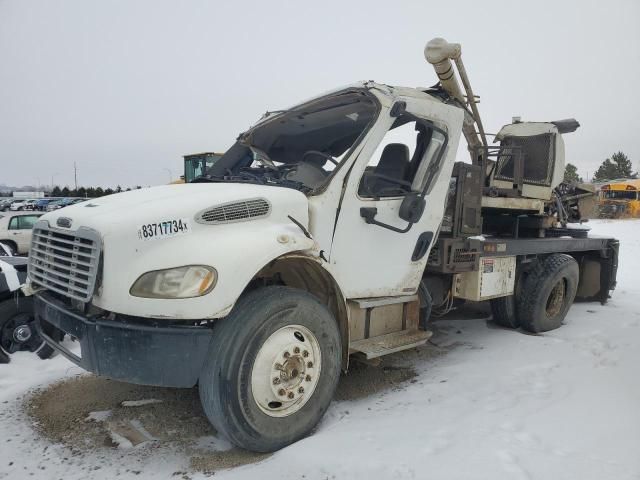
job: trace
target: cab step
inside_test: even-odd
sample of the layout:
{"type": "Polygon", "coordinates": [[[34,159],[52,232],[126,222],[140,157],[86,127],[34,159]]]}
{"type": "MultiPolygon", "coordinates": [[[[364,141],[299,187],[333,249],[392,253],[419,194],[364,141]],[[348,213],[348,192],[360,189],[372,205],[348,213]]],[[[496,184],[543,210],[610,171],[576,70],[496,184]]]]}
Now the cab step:
{"type": "Polygon", "coordinates": [[[423,345],[431,338],[434,332],[419,330],[403,330],[371,338],[355,341],[350,344],[350,353],[363,355],[367,360],[376,358],[393,353],[423,345]]]}

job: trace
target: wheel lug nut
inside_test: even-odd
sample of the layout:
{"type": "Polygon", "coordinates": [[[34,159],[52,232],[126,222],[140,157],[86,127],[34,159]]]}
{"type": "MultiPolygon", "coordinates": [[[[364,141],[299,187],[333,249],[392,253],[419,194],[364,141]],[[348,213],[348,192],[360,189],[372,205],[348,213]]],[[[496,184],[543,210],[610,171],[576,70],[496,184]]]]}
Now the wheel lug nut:
{"type": "Polygon", "coordinates": [[[306,375],[305,379],[308,383],[309,382],[311,381],[311,377],[310,375],[306,375]]]}
{"type": "Polygon", "coordinates": [[[285,351],[283,355],[285,357],[283,358],[288,358],[290,357],[290,353],[287,351],[285,351]]]}
{"type": "Polygon", "coordinates": [[[300,352],[300,348],[298,347],[294,347],[294,352],[295,354],[299,354],[300,352]]]}
{"type": "Polygon", "coordinates": [[[313,368],[313,364],[310,360],[308,363],[307,361],[307,368],[313,368]]]}
{"type": "Polygon", "coordinates": [[[273,379],[273,384],[275,385],[280,384],[281,381],[280,378],[276,377],[274,378],[273,379]]]}
{"type": "Polygon", "coordinates": [[[309,356],[309,352],[305,350],[304,350],[302,354],[305,358],[309,356]]]}
{"type": "Polygon", "coordinates": [[[301,394],[304,393],[304,389],[301,385],[301,387],[299,387],[298,392],[299,393],[301,394]]]}
{"type": "Polygon", "coordinates": [[[286,392],[285,391],[284,389],[279,389],[278,393],[280,396],[284,396],[286,392]]]}
{"type": "Polygon", "coordinates": [[[293,392],[289,392],[288,394],[288,398],[291,399],[295,398],[294,397],[294,393],[293,392]]]}

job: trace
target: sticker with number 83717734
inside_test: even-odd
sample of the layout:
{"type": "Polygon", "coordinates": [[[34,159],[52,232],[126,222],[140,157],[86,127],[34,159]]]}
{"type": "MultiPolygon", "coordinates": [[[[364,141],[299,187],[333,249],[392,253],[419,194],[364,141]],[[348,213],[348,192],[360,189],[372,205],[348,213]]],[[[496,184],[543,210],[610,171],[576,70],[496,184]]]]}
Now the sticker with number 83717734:
{"type": "Polygon", "coordinates": [[[140,240],[146,240],[161,239],[190,233],[189,219],[183,218],[181,219],[173,219],[147,223],[140,226],[137,233],[140,240]]]}

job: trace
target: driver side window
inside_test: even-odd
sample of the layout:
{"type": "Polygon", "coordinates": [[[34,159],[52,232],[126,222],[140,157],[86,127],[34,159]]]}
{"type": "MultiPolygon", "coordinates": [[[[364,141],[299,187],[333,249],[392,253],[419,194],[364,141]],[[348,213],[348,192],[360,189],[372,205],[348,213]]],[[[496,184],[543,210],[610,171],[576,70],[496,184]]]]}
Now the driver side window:
{"type": "Polygon", "coordinates": [[[420,164],[434,159],[432,154],[430,159],[425,158],[425,154],[432,149],[428,148],[435,133],[427,121],[415,121],[414,117],[406,116],[400,116],[395,121],[378,146],[371,158],[360,181],[358,193],[361,198],[385,198],[403,196],[412,191],[417,185],[421,189],[423,181],[415,182],[416,176],[425,177],[425,166],[420,164]]]}

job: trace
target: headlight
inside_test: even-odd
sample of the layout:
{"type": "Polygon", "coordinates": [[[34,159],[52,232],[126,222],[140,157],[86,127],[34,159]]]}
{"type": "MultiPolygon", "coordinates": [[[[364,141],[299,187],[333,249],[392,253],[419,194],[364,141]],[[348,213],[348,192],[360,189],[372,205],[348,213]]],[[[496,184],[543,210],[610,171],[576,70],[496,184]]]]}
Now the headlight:
{"type": "Polygon", "coordinates": [[[214,287],[217,281],[217,272],[213,267],[195,265],[148,272],[140,276],[134,283],[130,290],[130,294],[137,297],[170,299],[198,297],[209,293],[214,287]]]}

